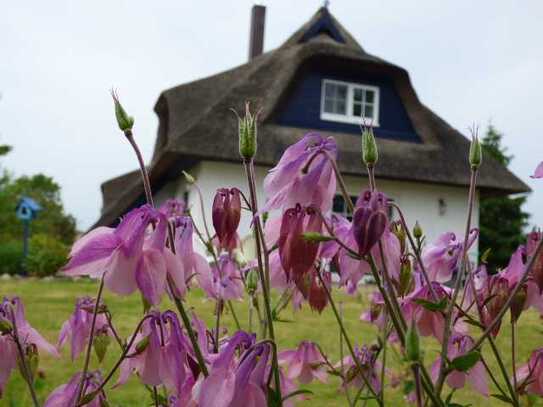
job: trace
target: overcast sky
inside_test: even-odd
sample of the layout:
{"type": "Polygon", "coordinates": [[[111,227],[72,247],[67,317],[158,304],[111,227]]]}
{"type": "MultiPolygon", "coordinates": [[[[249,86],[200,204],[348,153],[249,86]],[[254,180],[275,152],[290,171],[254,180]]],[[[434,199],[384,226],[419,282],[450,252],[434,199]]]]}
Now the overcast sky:
{"type": "MultiPolygon", "coordinates": [[[[151,155],[158,121],[152,109],[160,92],[169,87],[213,74],[245,62],[247,57],[250,8],[254,2],[237,0],[221,2],[209,0],[145,1],[14,1],[0,0],[0,142],[12,145],[15,149],[1,164],[18,174],[45,173],[54,177],[62,187],[62,194],[67,210],[76,216],[79,228],[84,230],[97,219],[101,206],[100,183],[111,177],[136,168],[132,153],[116,127],[108,91],[113,86],[117,88],[128,111],[136,117],[135,133],[146,157],[151,155]]],[[[543,85],[543,1],[390,1],[332,0],[330,10],[367,51],[406,68],[422,101],[464,134],[473,122],[484,128],[490,120],[505,136],[504,143],[515,157],[511,167],[514,172],[534,189],[526,209],[533,214],[532,222],[543,223],[543,195],[543,183],[532,182],[529,176],[543,156],[541,129],[543,85]]],[[[272,0],[260,3],[267,6],[265,50],[275,48],[312,16],[323,2],[314,0],[272,0]]]]}

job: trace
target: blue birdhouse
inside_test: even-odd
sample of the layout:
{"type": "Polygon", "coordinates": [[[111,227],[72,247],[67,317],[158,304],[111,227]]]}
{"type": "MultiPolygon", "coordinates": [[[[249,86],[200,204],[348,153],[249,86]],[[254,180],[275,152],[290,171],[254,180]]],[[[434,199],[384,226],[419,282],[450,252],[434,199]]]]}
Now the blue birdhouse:
{"type": "Polygon", "coordinates": [[[42,208],[34,199],[27,197],[21,197],[16,207],[16,215],[18,219],[25,221],[30,221],[36,217],[38,212],[42,210],[42,208]]]}

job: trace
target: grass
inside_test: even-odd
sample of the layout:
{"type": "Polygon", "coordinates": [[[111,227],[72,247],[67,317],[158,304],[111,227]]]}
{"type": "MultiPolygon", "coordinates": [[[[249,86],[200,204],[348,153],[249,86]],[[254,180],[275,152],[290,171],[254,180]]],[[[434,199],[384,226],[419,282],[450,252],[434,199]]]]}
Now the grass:
{"type": "MultiPolygon", "coordinates": [[[[48,281],[28,279],[0,281],[0,296],[16,294],[21,297],[26,307],[27,320],[52,343],[56,341],[61,325],[70,315],[77,297],[85,295],[95,296],[97,283],[86,280],[73,281],[65,280],[48,281]]],[[[318,342],[333,362],[339,360],[338,331],[332,312],[328,306],[320,315],[306,307],[295,314],[288,308],[280,316],[290,322],[277,323],[276,330],[280,349],[293,348],[302,340],[306,339],[318,342]]],[[[62,359],[58,360],[46,355],[41,355],[40,366],[41,374],[36,386],[39,399],[43,403],[51,391],[59,385],[66,382],[71,375],[83,367],[83,355],[76,361],[70,361],[69,347],[65,347],[62,359]]],[[[343,303],[346,326],[351,338],[357,343],[370,343],[375,340],[377,332],[373,326],[359,320],[360,313],[367,307],[368,289],[363,289],[361,296],[351,297],[335,292],[337,299],[343,303]]],[[[123,337],[130,335],[141,315],[142,309],[139,295],[135,294],[127,297],[119,297],[106,292],[105,301],[114,314],[114,323],[123,337]]],[[[518,329],[518,365],[525,363],[532,349],[543,346],[543,325],[538,315],[531,311],[522,315],[518,329]]],[[[337,379],[331,375],[327,384],[313,383],[306,387],[315,393],[311,398],[298,404],[302,406],[343,406],[347,405],[337,379]]],[[[149,406],[150,399],[145,389],[134,376],[127,384],[108,392],[112,406],[149,406]]],[[[0,400],[0,406],[19,407],[32,406],[23,381],[18,373],[13,374],[5,389],[4,398],[0,400]]],[[[194,308],[199,316],[212,326],[214,303],[205,299],[200,290],[193,290],[187,299],[188,306],[194,308]]],[[[456,393],[453,401],[464,404],[470,403],[474,406],[497,406],[505,404],[494,398],[485,399],[468,388],[456,393]]],[[[119,353],[113,341],[103,363],[100,367],[94,355],[91,364],[92,369],[101,368],[105,373],[113,365],[119,353]]],[[[499,349],[503,349],[505,362],[510,370],[510,331],[505,323],[498,341],[499,349]]],[[[405,404],[401,386],[394,388],[386,386],[386,405],[400,406],[405,404]]],[[[438,354],[438,344],[434,339],[424,340],[425,361],[428,366],[438,354]]],[[[243,327],[247,326],[247,315],[245,303],[237,301],[234,305],[243,327]]],[[[226,314],[223,320],[230,333],[236,330],[231,314],[226,314]]],[[[493,371],[498,372],[495,361],[485,348],[484,353],[493,371]]],[[[392,352],[388,352],[391,367],[398,367],[401,362],[392,352]]],[[[174,307],[166,301],[161,308],[174,307]]],[[[496,373],[501,383],[501,377],[496,373]]]]}

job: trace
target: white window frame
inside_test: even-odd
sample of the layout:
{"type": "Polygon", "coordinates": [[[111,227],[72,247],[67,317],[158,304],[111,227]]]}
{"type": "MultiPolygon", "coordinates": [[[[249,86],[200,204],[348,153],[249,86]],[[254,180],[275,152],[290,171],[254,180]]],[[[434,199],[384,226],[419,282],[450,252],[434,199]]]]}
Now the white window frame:
{"type": "Polygon", "coordinates": [[[321,87],[321,111],[320,116],[321,120],[355,124],[363,124],[367,126],[379,127],[379,106],[380,96],[379,87],[363,84],[340,81],[327,79],[323,79],[321,87]],[[324,108],[325,104],[325,92],[326,84],[331,84],[347,86],[346,115],[340,114],[325,112],[324,108]],[[374,118],[370,118],[355,116],[353,115],[354,89],[360,89],[364,91],[374,91],[374,100],[373,104],[374,110],[374,118]]]}

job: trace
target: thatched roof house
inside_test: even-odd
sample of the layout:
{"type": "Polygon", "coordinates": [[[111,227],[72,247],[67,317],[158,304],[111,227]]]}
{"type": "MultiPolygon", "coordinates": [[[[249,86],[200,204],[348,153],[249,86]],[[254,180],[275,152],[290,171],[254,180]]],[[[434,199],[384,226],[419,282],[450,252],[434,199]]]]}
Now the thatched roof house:
{"type": "MultiPolygon", "coordinates": [[[[182,169],[216,179],[214,183],[208,180],[211,197],[215,188],[237,180],[227,176],[230,166],[237,169],[239,162],[236,118],[229,109],[242,110],[245,101],[249,100],[262,108],[256,163],[261,167],[262,177],[268,168],[276,163],[284,149],[308,131],[317,131],[334,136],[340,148],[339,165],[356,195],[360,189],[366,172],[360,162],[360,122],[364,119],[372,121],[378,141],[380,156],[376,173],[391,196],[414,208],[414,215],[423,222],[434,223],[434,217],[444,216],[443,203],[445,199],[445,210],[463,211],[465,203],[465,189],[469,182],[467,164],[468,140],[434,113],[419,100],[406,70],[379,57],[369,54],[332,15],[327,8],[322,8],[279,48],[257,55],[262,47],[264,10],[260,5],[253,8],[252,53],[248,62],[225,72],[163,91],[156,104],[155,111],[159,118],[159,128],[153,156],[149,168],[155,194],[183,194],[182,169]]],[[[114,224],[122,213],[143,201],[143,189],[137,171],[107,181],[102,185],[103,209],[98,225],[114,224]]],[[[530,191],[528,187],[506,168],[490,157],[485,157],[479,180],[479,193],[503,195],[530,191]]],[[[447,226],[445,221],[437,222],[442,226],[447,226]]],[[[244,184],[240,175],[239,184],[244,184]]]]}

